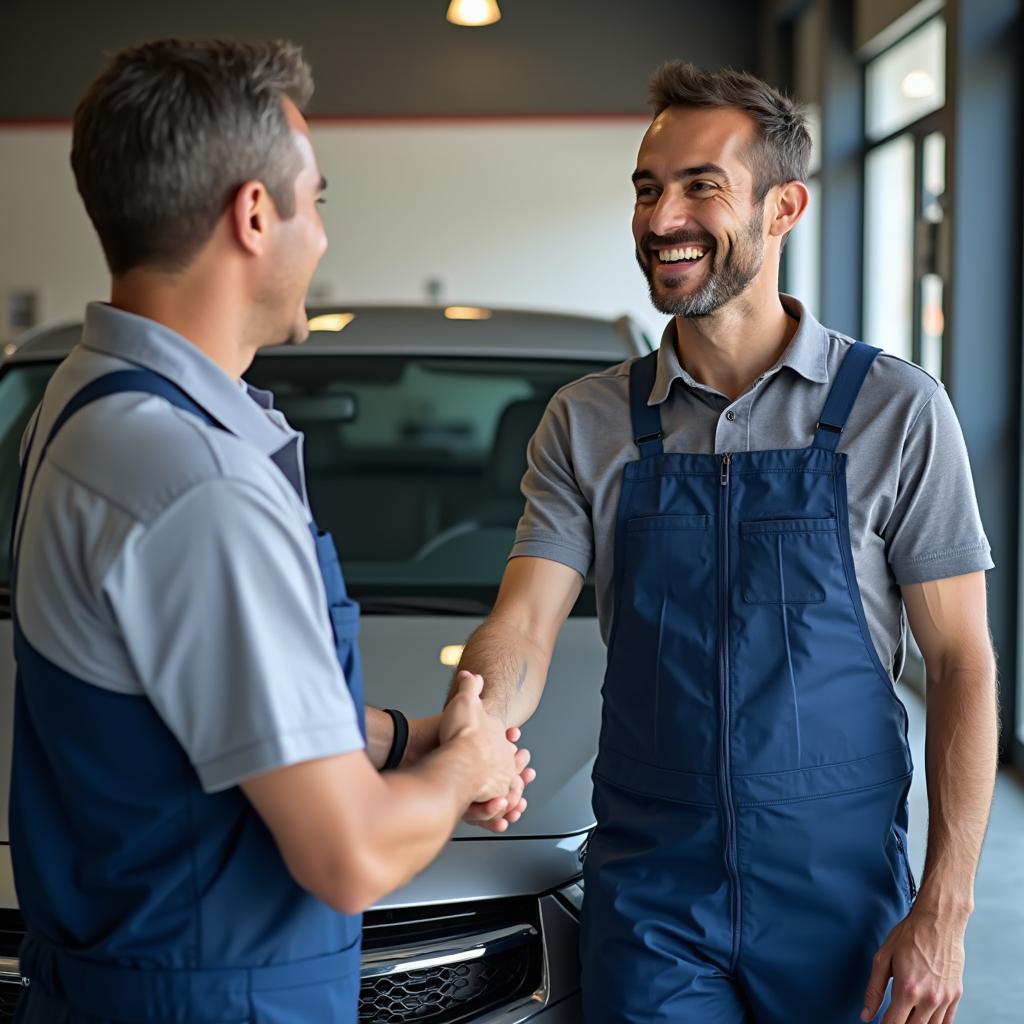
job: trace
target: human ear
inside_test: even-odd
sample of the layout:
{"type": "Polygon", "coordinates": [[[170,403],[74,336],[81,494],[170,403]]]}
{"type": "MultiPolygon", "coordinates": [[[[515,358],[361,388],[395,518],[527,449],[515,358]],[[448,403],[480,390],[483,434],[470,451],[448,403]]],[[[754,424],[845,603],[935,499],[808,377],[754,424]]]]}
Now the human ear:
{"type": "Polygon", "coordinates": [[[788,234],[797,224],[806,210],[809,202],[809,192],[806,185],[802,181],[793,180],[772,189],[767,199],[768,219],[768,232],[770,236],[782,237],[788,234]]]}

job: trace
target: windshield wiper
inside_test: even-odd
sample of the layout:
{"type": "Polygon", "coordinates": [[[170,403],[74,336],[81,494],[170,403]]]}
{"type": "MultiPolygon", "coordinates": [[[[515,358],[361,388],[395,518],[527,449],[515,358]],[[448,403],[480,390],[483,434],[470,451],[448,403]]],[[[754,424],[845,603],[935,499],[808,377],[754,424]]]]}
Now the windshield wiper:
{"type": "Polygon", "coordinates": [[[428,614],[458,616],[484,616],[490,613],[491,605],[475,599],[434,596],[374,595],[356,596],[364,614],[387,615],[428,614]]]}

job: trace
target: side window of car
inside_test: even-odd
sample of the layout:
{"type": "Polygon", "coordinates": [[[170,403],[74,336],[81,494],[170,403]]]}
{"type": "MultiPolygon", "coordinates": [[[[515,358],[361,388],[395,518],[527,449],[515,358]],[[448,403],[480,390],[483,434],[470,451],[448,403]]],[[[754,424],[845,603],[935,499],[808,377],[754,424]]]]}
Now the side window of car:
{"type": "Polygon", "coordinates": [[[10,364],[4,368],[0,377],[0,586],[7,586],[9,582],[9,545],[15,511],[14,507],[19,474],[19,459],[22,437],[33,411],[40,401],[47,382],[54,369],[54,365],[22,365],[10,364]]]}

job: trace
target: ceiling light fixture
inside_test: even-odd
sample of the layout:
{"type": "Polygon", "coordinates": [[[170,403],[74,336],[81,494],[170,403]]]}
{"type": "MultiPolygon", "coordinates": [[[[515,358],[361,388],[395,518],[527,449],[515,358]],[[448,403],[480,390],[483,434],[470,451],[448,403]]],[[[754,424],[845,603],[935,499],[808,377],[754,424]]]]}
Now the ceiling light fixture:
{"type": "Polygon", "coordinates": [[[932,76],[928,71],[921,69],[916,69],[907,73],[901,84],[901,91],[906,98],[913,99],[925,99],[935,94],[935,82],[932,76]]]}
{"type": "Polygon", "coordinates": [[[451,0],[446,15],[447,20],[456,25],[471,27],[479,27],[493,24],[502,17],[496,0],[451,0]]]}
{"type": "Polygon", "coordinates": [[[445,308],[444,313],[445,317],[450,320],[486,320],[491,318],[492,314],[490,310],[477,307],[455,306],[450,306],[445,308]]]}

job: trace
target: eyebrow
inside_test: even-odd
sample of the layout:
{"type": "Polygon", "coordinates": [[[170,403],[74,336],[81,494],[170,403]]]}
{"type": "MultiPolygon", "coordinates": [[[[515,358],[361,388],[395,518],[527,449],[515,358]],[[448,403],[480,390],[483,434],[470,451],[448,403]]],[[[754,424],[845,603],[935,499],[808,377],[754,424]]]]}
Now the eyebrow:
{"type": "MultiPolygon", "coordinates": [[[[727,183],[731,182],[729,176],[721,166],[713,163],[707,163],[700,165],[694,166],[675,171],[670,175],[677,180],[683,180],[693,177],[710,174],[722,178],[727,183]]],[[[652,172],[646,169],[638,169],[632,174],[631,179],[634,184],[643,179],[653,179],[657,178],[652,172]]]]}

